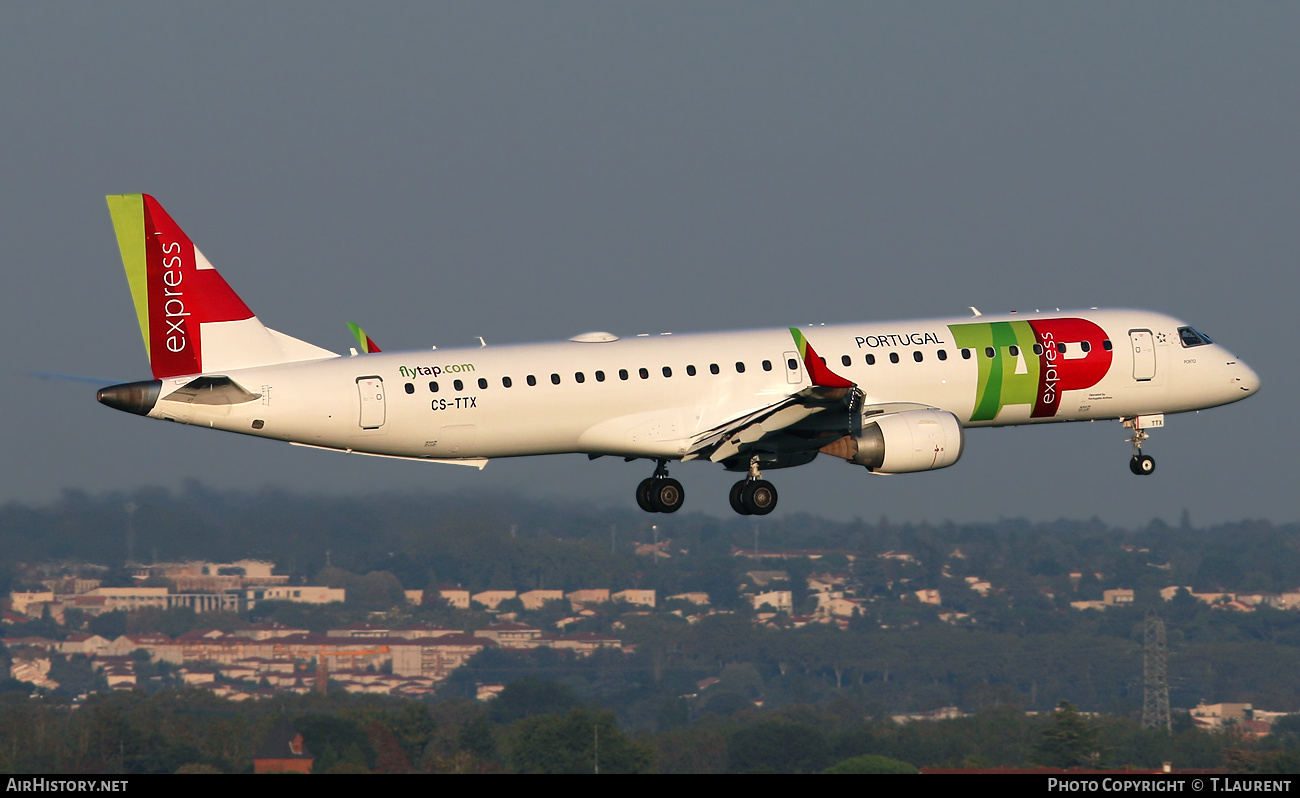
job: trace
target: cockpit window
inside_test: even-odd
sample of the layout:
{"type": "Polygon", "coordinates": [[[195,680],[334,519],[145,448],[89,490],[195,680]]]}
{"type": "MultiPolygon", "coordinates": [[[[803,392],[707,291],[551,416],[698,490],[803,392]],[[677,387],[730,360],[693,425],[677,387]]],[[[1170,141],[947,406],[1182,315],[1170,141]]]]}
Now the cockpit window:
{"type": "Polygon", "coordinates": [[[1178,328],[1178,332],[1182,346],[1185,348],[1211,344],[1212,342],[1209,338],[1202,333],[1189,326],[1178,328]]]}

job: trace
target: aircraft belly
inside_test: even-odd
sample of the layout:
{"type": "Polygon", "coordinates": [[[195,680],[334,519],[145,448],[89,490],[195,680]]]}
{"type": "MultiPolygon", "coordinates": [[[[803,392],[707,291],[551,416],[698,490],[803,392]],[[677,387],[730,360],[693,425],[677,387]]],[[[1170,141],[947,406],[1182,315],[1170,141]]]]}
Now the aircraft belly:
{"type": "Polygon", "coordinates": [[[624,416],[606,420],[589,427],[577,437],[577,450],[591,453],[675,457],[685,453],[688,437],[698,420],[698,414],[686,409],[654,411],[624,416]]]}

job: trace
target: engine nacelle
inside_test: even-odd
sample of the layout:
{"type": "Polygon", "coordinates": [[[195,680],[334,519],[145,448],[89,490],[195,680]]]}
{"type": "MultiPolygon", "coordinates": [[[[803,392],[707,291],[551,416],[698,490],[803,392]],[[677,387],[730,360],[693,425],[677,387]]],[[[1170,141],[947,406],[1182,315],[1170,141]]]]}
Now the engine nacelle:
{"type": "Polygon", "coordinates": [[[963,430],[956,416],[945,410],[917,409],[865,419],[860,435],[844,437],[819,451],[863,466],[873,473],[891,474],[932,470],[949,466],[959,461],[964,443],[963,430]]]}

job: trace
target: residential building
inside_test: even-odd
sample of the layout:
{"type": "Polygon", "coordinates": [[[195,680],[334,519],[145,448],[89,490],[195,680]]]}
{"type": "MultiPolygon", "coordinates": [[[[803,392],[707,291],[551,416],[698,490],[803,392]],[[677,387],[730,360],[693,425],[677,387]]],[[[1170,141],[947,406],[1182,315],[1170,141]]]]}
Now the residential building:
{"type": "Polygon", "coordinates": [[[653,590],[629,589],[612,594],[611,598],[615,601],[620,601],[640,606],[646,606],[652,608],[656,606],[656,592],[653,590]]]}
{"type": "Polygon", "coordinates": [[[548,602],[555,601],[564,601],[564,593],[560,590],[543,590],[539,589],[529,591],[522,593],[518,596],[523,603],[524,609],[530,611],[539,609],[548,602]]]}
{"type": "Polygon", "coordinates": [[[491,610],[497,609],[501,602],[510,599],[518,598],[517,591],[511,590],[489,590],[472,595],[472,601],[483,605],[491,610]]]}

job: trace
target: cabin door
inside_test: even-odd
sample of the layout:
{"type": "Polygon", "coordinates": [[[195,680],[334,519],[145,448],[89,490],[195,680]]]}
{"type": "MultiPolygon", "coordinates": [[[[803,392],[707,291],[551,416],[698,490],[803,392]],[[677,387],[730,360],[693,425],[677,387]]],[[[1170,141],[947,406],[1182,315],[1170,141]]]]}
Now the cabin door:
{"type": "Polygon", "coordinates": [[[360,403],[359,425],[363,429],[379,429],[385,422],[386,410],[383,381],[379,376],[357,377],[357,385],[360,403]]]}
{"type": "Polygon", "coordinates": [[[1133,354],[1133,378],[1137,381],[1149,381],[1154,378],[1156,370],[1156,358],[1153,337],[1150,330],[1130,330],[1130,337],[1133,354]]]}

